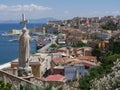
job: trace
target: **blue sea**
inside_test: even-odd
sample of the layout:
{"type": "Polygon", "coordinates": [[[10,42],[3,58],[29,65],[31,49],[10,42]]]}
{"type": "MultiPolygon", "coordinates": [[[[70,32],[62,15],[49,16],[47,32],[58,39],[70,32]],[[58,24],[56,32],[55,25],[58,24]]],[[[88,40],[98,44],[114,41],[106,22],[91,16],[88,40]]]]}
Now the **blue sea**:
{"type": "MultiPolygon", "coordinates": [[[[5,63],[8,62],[9,62],[17,58],[18,58],[18,42],[10,42],[8,41],[17,37],[14,36],[1,36],[1,34],[2,34],[10,30],[15,29],[22,29],[22,26],[20,24],[16,23],[12,24],[14,23],[10,24],[0,24],[0,61],[0,65],[5,63]]],[[[36,27],[42,26],[42,24],[36,23],[34,24],[27,24],[27,28],[30,29],[36,27]]],[[[32,41],[30,45],[31,45],[31,50],[30,51],[31,53],[36,51],[36,42],[34,41],[32,41]]]]}

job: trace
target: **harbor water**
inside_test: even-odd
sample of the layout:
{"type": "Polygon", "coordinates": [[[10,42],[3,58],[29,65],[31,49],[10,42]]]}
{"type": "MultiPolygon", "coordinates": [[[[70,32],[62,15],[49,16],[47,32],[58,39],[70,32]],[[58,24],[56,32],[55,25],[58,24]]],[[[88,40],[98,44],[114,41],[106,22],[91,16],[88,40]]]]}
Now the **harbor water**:
{"type": "MultiPolygon", "coordinates": [[[[22,29],[21,25],[18,23],[19,24],[15,23],[13,24],[0,24],[0,61],[0,65],[11,61],[17,58],[18,58],[18,42],[10,42],[9,40],[16,38],[18,37],[15,36],[1,36],[1,34],[2,34],[10,30],[15,29],[20,29],[18,30],[22,29]]],[[[36,45],[35,41],[32,41],[30,44],[31,48],[30,51],[31,53],[36,51],[36,45]]],[[[43,24],[34,23],[36,24],[28,24],[27,27],[29,29],[40,26],[43,24]]]]}

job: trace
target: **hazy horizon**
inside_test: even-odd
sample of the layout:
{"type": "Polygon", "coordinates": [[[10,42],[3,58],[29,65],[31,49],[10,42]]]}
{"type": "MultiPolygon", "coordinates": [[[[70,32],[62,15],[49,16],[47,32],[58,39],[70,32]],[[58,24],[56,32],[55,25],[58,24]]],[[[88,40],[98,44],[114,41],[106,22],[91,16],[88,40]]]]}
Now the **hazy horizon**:
{"type": "Polygon", "coordinates": [[[117,16],[115,15],[120,15],[120,9],[119,11],[120,5],[119,6],[120,0],[56,0],[58,1],[54,0],[0,0],[0,11],[1,15],[0,16],[0,20],[20,20],[21,18],[21,14],[24,13],[28,19],[39,19],[49,17],[55,18],[60,20],[61,19],[70,19],[74,17],[96,17],[96,16],[100,17],[110,15],[117,16]]]}

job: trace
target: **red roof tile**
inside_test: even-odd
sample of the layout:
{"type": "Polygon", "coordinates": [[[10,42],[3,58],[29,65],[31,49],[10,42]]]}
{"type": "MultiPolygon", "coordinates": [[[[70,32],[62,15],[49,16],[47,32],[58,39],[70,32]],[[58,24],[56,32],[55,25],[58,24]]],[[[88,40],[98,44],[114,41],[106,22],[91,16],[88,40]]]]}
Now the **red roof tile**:
{"type": "Polygon", "coordinates": [[[46,80],[44,81],[62,81],[66,78],[63,76],[58,74],[56,75],[50,75],[44,79],[46,80]]]}

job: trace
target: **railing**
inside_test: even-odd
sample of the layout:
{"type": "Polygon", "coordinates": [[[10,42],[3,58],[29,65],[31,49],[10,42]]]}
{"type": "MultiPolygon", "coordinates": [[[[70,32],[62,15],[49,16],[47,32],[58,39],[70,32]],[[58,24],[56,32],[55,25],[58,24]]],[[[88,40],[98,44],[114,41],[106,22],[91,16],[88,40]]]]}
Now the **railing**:
{"type": "Polygon", "coordinates": [[[52,84],[52,86],[56,85],[57,83],[59,87],[59,85],[63,87],[62,88],[61,90],[79,90],[79,89],[72,87],[62,82],[56,82],[58,81],[53,82],[49,82],[43,81],[39,79],[32,77],[34,78],[30,77],[31,78],[26,78],[26,80],[19,77],[13,75],[6,72],[2,70],[0,70],[0,80],[3,80],[5,84],[6,83],[11,83],[12,85],[12,90],[20,90],[20,86],[23,85],[22,87],[26,89],[23,90],[39,90],[37,89],[31,89],[31,87],[35,87],[34,88],[37,86],[40,86],[38,87],[43,86],[46,84],[44,83],[52,84]],[[27,79],[31,80],[29,82],[27,79]]]}
{"type": "Polygon", "coordinates": [[[17,88],[20,88],[20,85],[24,83],[27,85],[29,86],[27,87],[32,86],[37,86],[32,83],[26,80],[21,78],[8,73],[4,71],[0,70],[0,80],[3,80],[5,84],[6,83],[11,83],[12,85],[12,90],[20,90],[17,88]]]}

